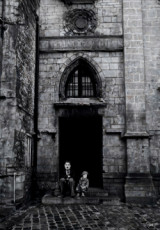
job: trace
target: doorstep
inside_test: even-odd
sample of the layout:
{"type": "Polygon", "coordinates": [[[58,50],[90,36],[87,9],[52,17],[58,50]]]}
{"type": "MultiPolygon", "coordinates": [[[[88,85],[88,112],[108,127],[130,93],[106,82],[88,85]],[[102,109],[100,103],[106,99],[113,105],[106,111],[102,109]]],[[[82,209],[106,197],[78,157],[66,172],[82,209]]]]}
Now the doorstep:
{"type": "Polygon", "coordinates": [[[46,205],[61,204],[67,205],[74,204],[97,204],[114,205],[120,205],[120,199],[116,197],[104,197],[100,196],[92,197],[79,197],[81,198],[74,197],[76,198],[66,197],[62,198],[60,197],[56,197],[50,194],[47,194],[43,196],[42,200],[42,204],[46,205]]]}

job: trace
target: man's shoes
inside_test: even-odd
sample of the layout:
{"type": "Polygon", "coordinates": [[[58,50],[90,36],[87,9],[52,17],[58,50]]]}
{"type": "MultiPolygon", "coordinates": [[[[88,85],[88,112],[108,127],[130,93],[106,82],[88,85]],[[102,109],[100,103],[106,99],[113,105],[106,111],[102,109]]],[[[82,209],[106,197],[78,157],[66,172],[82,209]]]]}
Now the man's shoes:
{"type": "Polygon", "coordinates": [[[74,198],[75,197],[75,193],[71,193],[71,197],[74,198]]]}
{"type": "Polygon", "coordinates": [[[79,199],[80,199],[80,195],[81,194],[77,193],[76,198],[79,199]]]}
{"type": "Polygon", "coordinates": [[[66,196],[64,195],[58,195],[58,198],[64,198],[66,196]]]}

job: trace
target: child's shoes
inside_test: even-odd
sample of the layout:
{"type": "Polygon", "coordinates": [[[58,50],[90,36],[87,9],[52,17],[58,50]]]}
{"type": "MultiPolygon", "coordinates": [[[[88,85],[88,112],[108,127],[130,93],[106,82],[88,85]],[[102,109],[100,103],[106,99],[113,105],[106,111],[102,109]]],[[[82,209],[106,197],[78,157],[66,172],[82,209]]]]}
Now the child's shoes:
{"type": "Polygon", "coordinates": [[[80,196],[85,197],[85,195],[82,191],[82,195],[80,196]]]}

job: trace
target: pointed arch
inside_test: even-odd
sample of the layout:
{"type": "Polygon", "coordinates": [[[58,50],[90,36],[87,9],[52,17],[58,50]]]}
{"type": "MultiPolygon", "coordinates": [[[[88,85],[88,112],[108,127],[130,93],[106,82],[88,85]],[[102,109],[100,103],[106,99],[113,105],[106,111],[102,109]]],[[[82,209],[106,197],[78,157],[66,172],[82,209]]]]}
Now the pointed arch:
{"type": "Polygon", "coordinates": [[[87,59],[87,58],[81,56],[76,58],[72,61],[70,63],[65,69],[63,72],[60,83],[60,88],[59,90],[60,94],[60,98],[63,99],[70,97],[101,97],[102,95],[102,82],[100,77],[96,69],[87,59]],[[83,91],[83,87],[85,88],[86,92],[85,94],[83,91]],[[81,78],[80,81],[76,79],[81,78]],[[72,89],[71,89],[70,85],[72,84],[72,89]],[[74,82],[72,81],[78,81],[76,82],[72,83],[74,82]],[[76,88],[73,88],[73,84],[74,86],[76,88]],[[84,83],[82,82],[87,82],[88,83],[84,83]],[[68,89],[69,90],[71,91],[69,93],[68,89]],[[74,90],[73,93],[71,90],[74,90]],[[87,91],[88,88],[88,93],[87,91]]]}

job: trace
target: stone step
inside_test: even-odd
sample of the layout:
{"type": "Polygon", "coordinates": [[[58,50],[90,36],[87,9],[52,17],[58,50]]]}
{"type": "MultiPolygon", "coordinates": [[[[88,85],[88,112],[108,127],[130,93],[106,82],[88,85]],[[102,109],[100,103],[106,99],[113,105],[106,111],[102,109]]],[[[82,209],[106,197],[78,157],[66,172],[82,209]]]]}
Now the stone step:
{"type": "Polygon", "coordinates": [[[88,188],[90,189],[86,192],[86,196],[89,197],[102,197],[100,196],[104,197],[108,197],[108,192],[102,189],[98,188],[88,188]]]}
{"type": "Polygon", "coordinates": [[[42,199],[42,204],[48,205],[59,204],[100,204],[102,203],[106,205],[120,205],[120,199],[116,197],[108,197],[104,196],[98,197],[84,197],[76,198],[66,197],[62,198],[58,197],[55,197],[49,194],[46,194],[42,199]]]}

